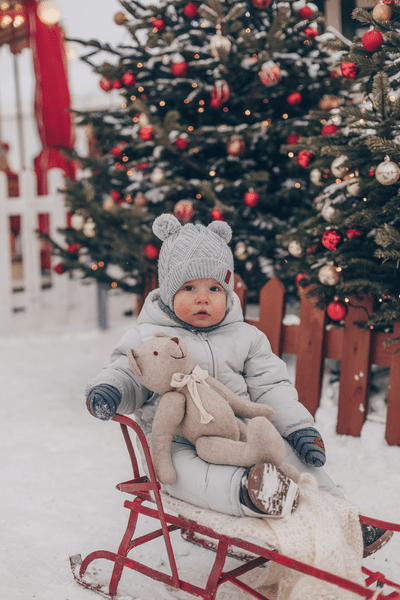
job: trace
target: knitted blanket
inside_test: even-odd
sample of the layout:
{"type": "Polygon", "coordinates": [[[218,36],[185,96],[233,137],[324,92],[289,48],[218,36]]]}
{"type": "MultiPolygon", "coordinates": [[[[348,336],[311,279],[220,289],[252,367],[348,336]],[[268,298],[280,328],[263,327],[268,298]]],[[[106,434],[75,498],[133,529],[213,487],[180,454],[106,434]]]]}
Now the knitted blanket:
{"type": "MultiPolygon", "coordinates": [[[[300,502],[293,514],[283,519],[269,518],[235,517],[200,508],[178,500],[164,493],[162,494],[164,507],[188,519],[211,528],[219,534],[248,539],[300,561],[345,578],[361,585],[365,584],[361,569],[361,563],[363,548],[362,537],[357,508],[348,502],[319,491],[316,481],[309,474],[302,474],[300,481],[300,502]]],[[[354,600],[360,596],[328,583],[271,562],[266,568],[255,569],[241,578],[271,600],[354,600]]]]}

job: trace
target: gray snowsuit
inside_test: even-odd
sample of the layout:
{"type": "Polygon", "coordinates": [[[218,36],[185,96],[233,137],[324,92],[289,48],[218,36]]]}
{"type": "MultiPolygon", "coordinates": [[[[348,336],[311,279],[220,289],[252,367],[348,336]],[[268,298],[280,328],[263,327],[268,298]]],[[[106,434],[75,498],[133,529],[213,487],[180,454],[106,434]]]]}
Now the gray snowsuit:
{"type": "MultiPolygon", "coordinates": [[[[134,414],[135,419],[142,428],[149,442],[154,416],[161,397],[140,385],[129,367],[126,353],[130,348],[138,349],[141,344],[154,336],[156,332],[161,331],[183,339],[194,362],[237,394],[254,402],[261,402],[272,406],[274,410],[272,422],[283,437],[303,427],[313,426],[314,422],[310,413],[298,400],[297,392],[289,380],[285,363],[273,353],[267,337],[255,327],[244,322],[239,299],[234,293],[232,304],[220,324],[208,331],[183,325],[163,311],[159,304],[159,290],[150,293],[138,318],[136,326],[127,332],[112,353],[111,364],[103,368],[99,375],[87,385],[86,396],[95,385],[107,382],[120,390],[122,399],[117,412],[121,414],[134,414]]],[[[172,456],[177,478],[174,484],[164,487],[173,496],[201,507],[237,516],[244,515],[239,499],[240,484],[244,471],[241,467],[209,464],[198,457],[195,448],[185,439],[176,435],[172,444],[172,456]]],[[[344,497],[322,468],[309,467],[298,458],[289,444],[285,441],[287,452],[285,461],[297,467],[300,472],[309,472],[315,477],[320,488],[339,497],[344,497]]]]}

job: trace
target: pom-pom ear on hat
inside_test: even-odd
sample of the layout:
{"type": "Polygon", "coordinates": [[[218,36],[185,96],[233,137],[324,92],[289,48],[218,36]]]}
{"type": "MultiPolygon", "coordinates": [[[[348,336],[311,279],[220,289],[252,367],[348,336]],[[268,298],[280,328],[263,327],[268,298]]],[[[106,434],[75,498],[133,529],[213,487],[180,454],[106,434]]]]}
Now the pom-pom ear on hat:
{"type": "Polygon", "coordinates": [[[152,227],[153,232],[157,237],[163,241],[172,235],[176,233],[181,229],[181,225],[178,219],[174,215],[168,214],[163,214],[158,217],[155,220],[152,227]]]}
{"type": "Polygon", "coordinates": [[[229,243],[232,237],[232,230],[230,226],[225,222],[221,221],[214,221],[209,224],[207,228],[209,229],[218,235],[227,243],[229,243]]]}

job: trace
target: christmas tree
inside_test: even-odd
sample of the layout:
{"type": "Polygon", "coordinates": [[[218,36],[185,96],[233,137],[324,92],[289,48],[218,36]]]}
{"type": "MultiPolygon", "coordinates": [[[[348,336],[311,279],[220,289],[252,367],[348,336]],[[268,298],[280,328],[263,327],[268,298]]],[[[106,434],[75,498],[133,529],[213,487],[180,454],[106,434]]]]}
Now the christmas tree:
{"type": "Polygon", "coordinates": [[[390,0],[385,0],[375,6],[373,10],[355,9],[352,16],[369,28],[362,37],[349,44],[339,40],[329,44],[341,57],[338,67],[343,77],[352,82],[351,101],[345,104],[337,111],[336,122],[326,123],[337,130],[330,136],[311,136],[302,138],[296,148],[309,153],[311,167],[330,174],[323,190],[315,199],[314,213],[297,227],[287,238],[289,251],[288,270],[300,285],[308,285],[308,293],[316,299],[319,307],[327,306],[328,315],[335,321],[343,320],[347,309],[346,303],[353,300],[360,305],[367,294],[373,297],[373,309],[369,310],[366,326],[386,330],[400,319],[400,279],[399,275],[400,255],[400,218],[399,207],[400,185],[400,147],[399,143],[400,123],[399,77],[400,35],[398,24],[400,9],[390,0]]]}
{"type": "Polygon", "coordinates": [[[309,109],[319,105],[324,112],[339,102],[332,94],[337,84],[330,76],[331,60],[327,52],[320,49],[317,35],[323,32],[323,22],[316,5],[304,1],[279,3],[269,0],[186,2],[159,2],[157,6],[144,6],[139,1],[121,1],[124,12],[115,14],[115,20],[129,31],[131,43],[114,49],[97,41],[81,42],[91,50],[84,58],[99,74],[100,86],[109,94],[119,95],[114,109],[78,114],[79,124],[87,126],[91,152],[89,157],[78,157],[85,177],[68,184],[67,199],[72,217],[65,233],[67,248],[55,247],[62,260],[57,268],[61,272],[78,268],[108,285],[140,293],[145,276],[155,271],[159,245],[151,230],[153,219],[163,212],[173,212],[181,221],[207,224],[213,219],[225,219],[232,227],[236,268],[252,291],[256,292],[279,267],[282,250],[276,242],[276,235],[292,228],[309,213],[315,187],[302,165],[308,156],[293,159],[293,153],[279,153],[282,143],[296,143],[303,132],[316,133],[320,131],[320,120],[310,118],[309,109]],[[95,63],[101,51],[109,54],[111,62],[95,63]]]}

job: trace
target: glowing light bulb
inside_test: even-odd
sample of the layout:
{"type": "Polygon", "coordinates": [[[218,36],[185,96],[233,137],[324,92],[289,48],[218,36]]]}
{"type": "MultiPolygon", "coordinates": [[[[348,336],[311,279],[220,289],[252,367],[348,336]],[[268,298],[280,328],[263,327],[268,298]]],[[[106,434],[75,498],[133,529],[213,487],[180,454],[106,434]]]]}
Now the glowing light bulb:
{"type": "Polygon", "coordinates": [[[61,17],[61,10],[55,2],[48,0],[43,0],[39,2],[37,9],[37,15],[41,22],[48,25],[52,25],[57,24],[61,17]]]}

